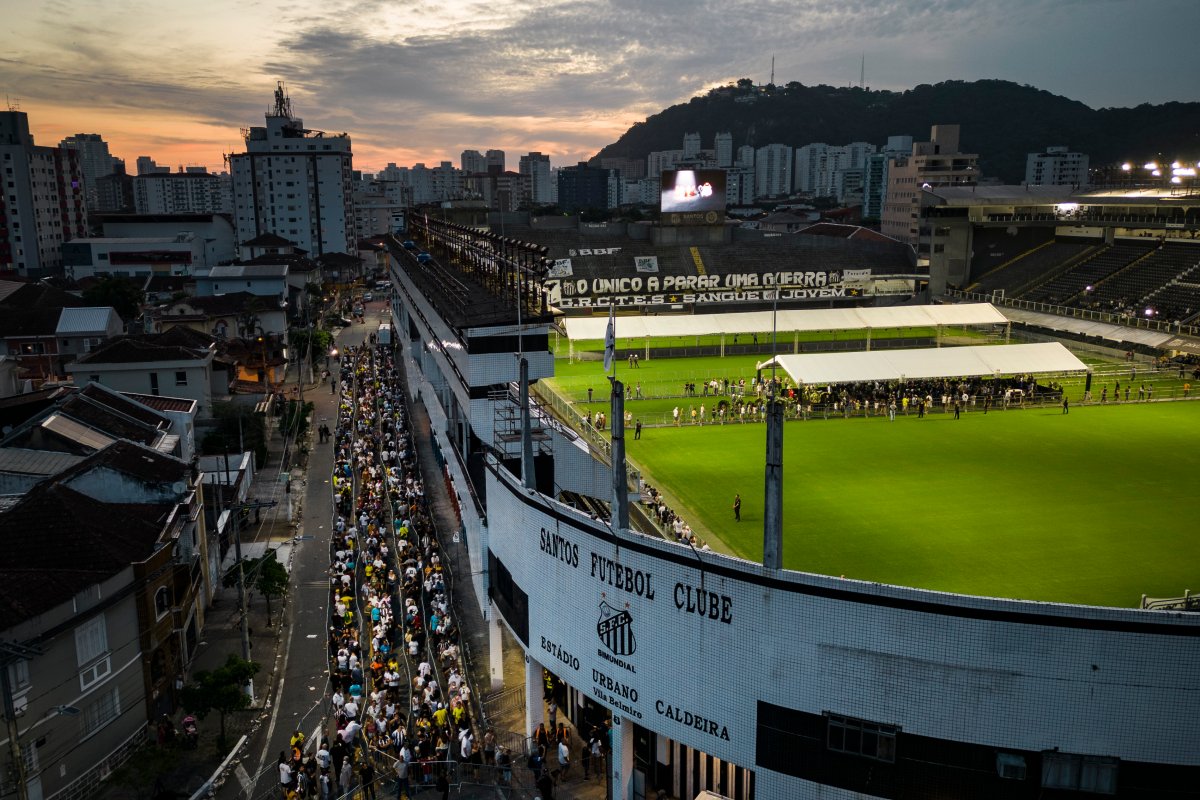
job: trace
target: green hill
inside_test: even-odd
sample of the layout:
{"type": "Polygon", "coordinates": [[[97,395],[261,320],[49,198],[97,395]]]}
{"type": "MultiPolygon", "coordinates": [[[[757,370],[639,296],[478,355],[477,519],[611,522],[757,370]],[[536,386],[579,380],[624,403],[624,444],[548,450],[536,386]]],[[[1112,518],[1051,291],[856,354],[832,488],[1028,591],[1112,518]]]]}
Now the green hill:
{"type": "Polygon", "coordinates": [[[1000,80],[948,81],[899,92],[792,84],[758,87],[744,78],[737,85],[719,88],[663,111],[631,127],[619,140],[603,148],[596,157],[644,158],[651,151],[681,148],[684,133],[699,131],[704,148],[711,148],[716,132],[731,131],[735,147],[782,143],[797,147],[817,141],[839,146],[856,140],[882,145],[889,135],[912,135],[915,141],[926,141],[932,124],[960,124],[962,151],[979,153],[983,175],[1012,183],[1023,181],[1026,155],[1059,144],[1089,155],[1093,166],[1154,157],[1200,159],[1200,103],[1143,104],[1135,108],[1093,109],[1080,102],[1028,86],[1000,80]]]}

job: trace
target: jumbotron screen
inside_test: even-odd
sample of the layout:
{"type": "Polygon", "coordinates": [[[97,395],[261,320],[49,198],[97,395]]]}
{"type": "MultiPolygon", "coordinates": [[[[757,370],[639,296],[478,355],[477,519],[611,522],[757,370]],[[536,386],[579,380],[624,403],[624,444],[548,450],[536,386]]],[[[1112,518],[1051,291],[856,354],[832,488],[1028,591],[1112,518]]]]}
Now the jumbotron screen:
{"type": "Polygon", "coordinates": [[[664,170],[661,177],[661,212],[668,213],[707,212],[724,212],[726,205],[726,173],[722,170],[682,170],[664,170]]]}

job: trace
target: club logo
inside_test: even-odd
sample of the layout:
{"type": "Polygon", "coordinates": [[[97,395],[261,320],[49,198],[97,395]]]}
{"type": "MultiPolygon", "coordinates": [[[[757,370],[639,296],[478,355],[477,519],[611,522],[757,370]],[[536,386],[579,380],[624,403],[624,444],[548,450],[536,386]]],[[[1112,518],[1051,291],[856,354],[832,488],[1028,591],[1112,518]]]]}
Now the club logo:
{"type": "Polygon", "coordinates": [[[617,656],[627,656],[633,654],[636,650],[636,641],[632,628],[633,619],[628,610],[619,610],[614,608],[604,600],[600,604],[600,618],[597,624],[597,634],[607,649],[617,656]]]}

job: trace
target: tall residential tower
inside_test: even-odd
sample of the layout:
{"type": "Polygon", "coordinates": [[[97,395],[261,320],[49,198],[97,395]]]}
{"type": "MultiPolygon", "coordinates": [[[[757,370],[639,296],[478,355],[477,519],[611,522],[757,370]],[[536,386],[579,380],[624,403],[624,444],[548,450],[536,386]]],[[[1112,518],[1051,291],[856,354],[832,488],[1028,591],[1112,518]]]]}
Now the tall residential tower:
{"type": "Polygon", "coordinates": [[[350,253],[355,249],[351,175],[352,157],[350,138],[344,133],[331,135],[305,128],[301,119],[293,115],[289,98],[281,82],[276,87],[274,106],[265,115],[266,127],[251,127],[245,138],[246,152],[227,156],[233,180],[235,220],[239,241],[247,241],[264,234],[275,234],[291,241],[313,257],[335,252],[350,253]]]}

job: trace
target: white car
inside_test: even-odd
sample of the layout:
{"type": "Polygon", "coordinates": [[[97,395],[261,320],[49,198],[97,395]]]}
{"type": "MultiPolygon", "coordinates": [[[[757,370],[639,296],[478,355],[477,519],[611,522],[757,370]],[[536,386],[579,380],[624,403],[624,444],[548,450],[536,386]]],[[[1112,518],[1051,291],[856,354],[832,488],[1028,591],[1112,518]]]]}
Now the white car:
{"type": "Polygon", "coordinates": [[[363,294],[363,302],[371,302],[374,298],[373,293],[368,292],[363,294]]]}

